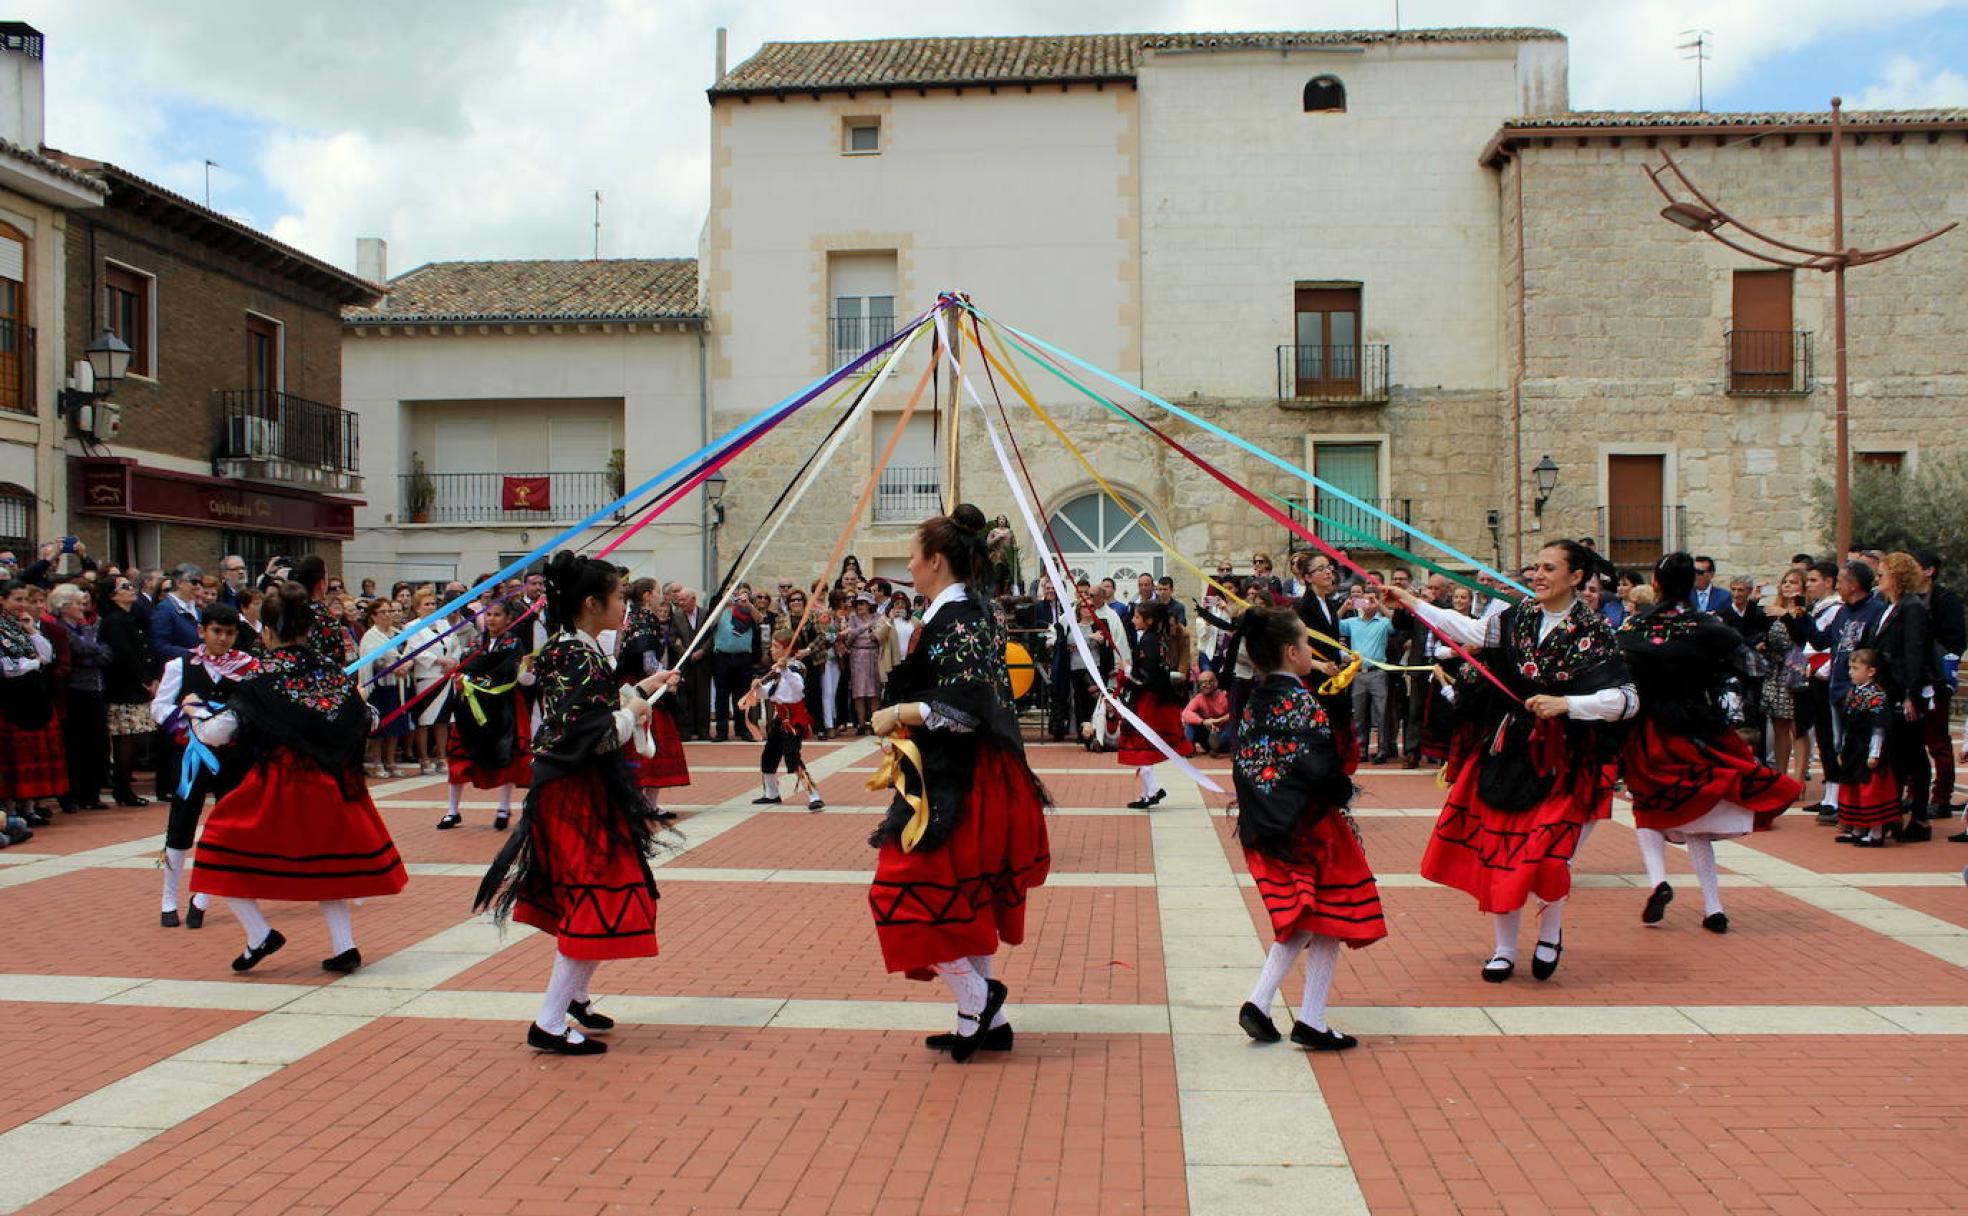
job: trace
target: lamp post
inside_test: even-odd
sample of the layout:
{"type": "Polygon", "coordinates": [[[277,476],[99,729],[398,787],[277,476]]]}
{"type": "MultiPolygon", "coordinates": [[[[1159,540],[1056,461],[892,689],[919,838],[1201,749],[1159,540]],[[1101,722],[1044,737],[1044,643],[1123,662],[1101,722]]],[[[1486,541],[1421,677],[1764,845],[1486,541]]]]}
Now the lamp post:
{"type": "Polygon", "coordinates": [[[1842,555],[1851,548],[1850,447],[1848,417],[1846,270],[1851,267],[1882,261],[1932,240],[1958,226],[1954,221],[1919,238],[1889,247],[1863,251],[1846,246],[1844,224],[1842,158],[1842,98],[1831,98],[1829,127],[1832,205],[1832,249],[1815,249],[1767,236],[1731,216],[1700,191],[1665,150],[1661,152],[1662,165],[1642,168],[1669,205],[1660,211],[1661,217],[1755,259],[1785,267],[1823,271],[1832,274],[1834,303],[1835,453],[1835,507],[1837,552],[1842,555]],[[1695,203],[1679,202],[1660,178],[1667,171],[1694,197],[1695,203]],[[1744,237],[1781,252],[1765,252],[1739,242],[1744,237]],[[1733,226],[1741,236],[1725,235],[1722,230],[1733,226]]]}
{"type": "Polygon", "coordinates": [[[84,409],[109,396],[116,382],[126,375],[133,355],[133,349],[106,327],[84,351],[89,372],[88,382],[77,387],[63,389],[59,397],[59,411],[79,429],[93,433],[95,429],[93,417],[86,426],[82,415],[84,409]]]}
{"type": "Polygon", "coordinates": [[[705,584],[707,591],[715,586],[721,567],[719,548],[720,534],[725,518],[725,508],[722,501],[727,488],[727,479],[721,470],[712,473],[703,483],[709,520],[709,568],[706,573],[705,584]]]}
{"type": "Polygon", "coordinates": [[[1533,505],[1534,515],[1534,530],[1542,531],[1542,514],[1559,480],[1560,468],[1549,454],[1545,454],[1531,471],[1536,495],[1533,505]]]}

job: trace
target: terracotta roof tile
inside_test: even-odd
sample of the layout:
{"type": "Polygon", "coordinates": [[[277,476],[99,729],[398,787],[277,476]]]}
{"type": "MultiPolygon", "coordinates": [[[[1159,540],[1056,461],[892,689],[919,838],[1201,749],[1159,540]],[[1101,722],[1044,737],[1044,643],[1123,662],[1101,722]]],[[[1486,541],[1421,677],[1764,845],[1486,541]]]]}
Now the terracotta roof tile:
{"type": "MultiPolygon", "coordinates": [[[[1830,111],[1799,112],[1573,111],[1509,119],[1503,125],[1506,130],[1555,128],[1680,126],[1701,127],[1734,126],[1778,126],[1827,124],[1830,111]]],[[[1842,122],[1852,126],[1946,123],[1968,121],[1968,108],[1916,110],[1842,111],[1842,122]]]]}
{"type": "Polygon", "coordinates": [[[390,280],[387,295],[377,306],[344,310],[345,324],[373,324],[499,321],[562,321],[688,319],[701,318],[695,258],[658,259],[468,261],[431,263],[390,280]]]}

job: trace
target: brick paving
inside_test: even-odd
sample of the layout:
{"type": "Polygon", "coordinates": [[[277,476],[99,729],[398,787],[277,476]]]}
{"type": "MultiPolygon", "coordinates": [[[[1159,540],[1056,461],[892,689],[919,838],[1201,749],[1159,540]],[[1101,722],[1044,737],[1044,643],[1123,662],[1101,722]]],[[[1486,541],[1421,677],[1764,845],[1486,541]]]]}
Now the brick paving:
{"type": "MultiPolygon", "coordinates": [[[[1335,1210],[1401,1216],[1555,1213],[1922,1213],[1960,1210],[1968,1163],[1954,1145],[1968,1120],[1968,849],[1937,843],[1854,852],[1800,816],[1724,855],[1731,934],[1701,932],[1699,894],[1675,849],[1678,899],[1663,927],[1642,927],[1631,827],[1604,823],[1580,858],[1564,965],[1552,982],[1480,983],[1489,927],[1466,898],[1414,878],[1432,818],[1442,794],[1427,771],[1363,769],[1359,825],[1383,887],[1391,938],[1342,958],[1332,1001],[1363,1046],[1340,1057],[1253,1046],[1235,1032],[1234,1007],[1268,935],[1223,806],[1163,768],[1173,798],[1151,815],[1115,813],[1135,786],[1113,757],[1064,746],[1033,749],[1061,811],[1051,820],[1056,884],[1034,893],[1027,945],[1000,958],[1022,1020],[1017,1050],[959,1067],[920,1048],[917,1026],[940,1026],[944,990],[883,973],[859,882],[881,794],[866,792],[866,741],[812,745],[830,811],[754,813],[756,745],[689,745],[696,783],[663,799],[686,809],[682,851],[660,865],[662,955],[603,967],[596,989],[625,1016],[604,1058],[539,1058],[518,1045],[551,956],[547,939],[521,928],[497,938],[470,925],[473,878],[416,873],[407,893],[356,910],[365,971],[334,981],[318,969],[326,933],[311,907],[271,906],[291,946],[245,978],[226,969],[240,933],[221,904],[200,933],[155,927],[157,807],[66,816],[0,865],[0,1003],[19,1049],[0,1091],[0,1211],[107,1212],[1262,1213],[1335,1210]],[[1204,898],[1205,871],[1197,842],[1228,884],[1229,920],[1204,898]]],[[[489,791],[467,794],[465,830],[435,833],[446,787],[435,777],[382,784],[377,799],[407,861],[477,867],[498,849],[489,791]]]]}

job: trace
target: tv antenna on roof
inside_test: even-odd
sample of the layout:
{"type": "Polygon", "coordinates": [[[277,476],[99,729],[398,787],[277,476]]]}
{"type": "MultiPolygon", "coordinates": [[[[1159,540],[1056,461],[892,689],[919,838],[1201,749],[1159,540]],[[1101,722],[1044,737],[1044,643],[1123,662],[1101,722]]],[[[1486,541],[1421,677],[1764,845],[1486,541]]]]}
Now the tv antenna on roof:
{"type": "Polygon", "coordinates": [[[1705,112],[1705,82],[1704,63],[1709,60],[1713,37],[1712,32],[1704,29],[1682,30],[1682,37],[1687,40],[1675,46],[1684,60],[1693,59],[1697,66],[1698,101],[1697,110],[1705,112]]]}
{"type": "Polygon", "coordinates": [[[602,200],[602,192],[598,190],[593,191],[594,217],[593,260],[599,261],[599,245],[601,234],[601,220],[600,216],[602,200]]]}

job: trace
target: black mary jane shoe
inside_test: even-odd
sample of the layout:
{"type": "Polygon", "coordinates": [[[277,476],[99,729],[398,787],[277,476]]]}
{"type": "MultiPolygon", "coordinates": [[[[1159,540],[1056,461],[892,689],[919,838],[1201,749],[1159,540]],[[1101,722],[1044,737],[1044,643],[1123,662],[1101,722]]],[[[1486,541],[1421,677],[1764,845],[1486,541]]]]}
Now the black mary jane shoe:
{"type": "Polygon", "coordinates": [[[1140,798],[1126,804],[1126,809],[1135,810],[1148,810],[1154,805],[1152,801],[1144,798],[1140,798]]]}
{"type": "Polygon", "coordinates": [[[762,796],[752,800],[751,805],[759,806],[778,805],[782,803],[781,797],[766,796],[762,796]]]}
{"type": "Polygon", "coordinates": [[[572,1042],[565,1031],[557,1035],[547,1031],[534,1023],[529,1025],[526,1045],[540,1052],[576,1056],[598,1055],[607,1052],[607,1044],[601,1040],[585,1038],[572,1042]]]}
{"type": "MultiPolygon", "coordinates": [[[[968,1035],[959,1035],[950,1048],[951,1057],[954,1062],[961,1063],[967,1062],[981,1047],[986,1034],[986,1029],[1001,1010],[1008,996],[1008,986],[995,979],[987,980],[987,997],[984,1007],[975,1019],[980,1029],[968,1035]]],[[[960,1019],[971,1020],[968,1015],[960,1014],[960,1019]]]]}
{"type": "Polygon", "coordinates": [[[508,829],[510,821],[510,812],[503,811],[495,814],[492,826],[493,830],[502,832],[508,829]]]}
{"type": "Polygon", "coordinates": [[[1701,923],[1702,928],[1713,933],[1723,934],[1729,931],[1729,920],[1725,913],[1721,912],[1706,915],[1701,923]]]}
{"type": "Polygon", "coordinates": [[[343,974],[352,973],[360,967],[362,959],[358,948],[352,947],[332,957],[322,960],[321,967],[325,971],[343,974]]]}
{"type": "Polygon", "coordinates": [[[1238,1018],[1240,1028],[1253,1040],[1260,1043],[1271,1043],[1278,1042],[1281,1036],[1269,1015],[1253,1003],[1247,1001],[1240,1008],[1238,1018]]]}
{"type": "Polygon", "coordinates": [[[1500,956],[1493,956],[1484,965],[1481,971],[1482,980],[1492,983],[1503,983],[1514,975],[1514,960],[1500,956]]]}
{"type": "Polygon", "coordinates": [[[1885,837],[1867,837],[1853,841],[1855,847],[1864,848],[1884,848],[1887,842],[1885,837]]]}
{"type": "Polygon", "coordinates": [[[1532,962],[1532,973],[1535,980],[1546,981],[1557,971],[1563,951],[1562,942],[1548,942],[1540,941],[1534,950],[1532,962]],[[1548,961],[1538,956],[1538,950],[1549,950],[1552,956],[1548,961]]]}
{"type": "Polygon", "coordinates": [[[436,830],[449,830],[459,827],[463,822],[461,814],[457,812],[448,812],[435,824],[436,830]]]}
{"type": "Polygon", "coordinates": [[[193,904],[186,912],[184,918],[184,926],[188,929],[193,930],[202,929],[205,919],[205,909],[193,904]]]}
{"type": "MultiPolygon", "coordinates": [[[[1013,1049],[1014,1037],[1012,1026],[1008,1023],[986,1030],[979,1050],[997,1052],[1007,1052],[1013,1049]]],[[[927,1035],[923,1042],[929,1049],[937,1051],[951,1051],[960,1039],[959,1035],[952,1033],[927,1035]]]]}
{"type": "Polygon", "coordinates": [[[1834,842],[1841,844],[1857,844],[1866,838],[1862,832],[1846,831],[1834,837],[1834,842]]]}
{"type": "Polygon", "coordinates": [[[568,1015],[578,1022],[584,1030],[600,1032],[613,1029],[616,1023],[614,1019],[593,1009],[592,1000],[571,1002],[568,1008],[568,1015]]]}
{"type": "Polygon", "coordinates": [[[160,926],[167,928],[179,927],[181,922],[178,912],[173,910],[160,912],[160,926]]]}
{"type": "Polygon", "coordinates": [[[250,970],[266,958],[277,951],[286,944],[286,938],[277,930],[269,930],[267,935],[258,946],[250,947],[241,955],[233,960],[231,966],[234,971],[242,973],[250,970]]]}
{"type": "Polygon", "coordinates": [[[661,809],[658,809],[653,812],[653,817],[657,822],[668,823],[674,822],[679,818],[679,814],[673,811],[661,809]]]}
{"type": "Polygon", "coordinates": [[[1669,883],[1662,881],[1653,890],[1646,902],[1641,919],[1644,924],[1657,924],[1663,919],[1667,908],[1674,898],[1674,891],[1669,883]]]}
{"type": "Polygon", "coordinates": [[[1301,1021],[1295,1021],[1290,1036],[1292,1042],[1313,1051],[1342,1051],[1357,1046],[1358,1039],[1330,1028],[1316,1029],[1301,1021]]]}

